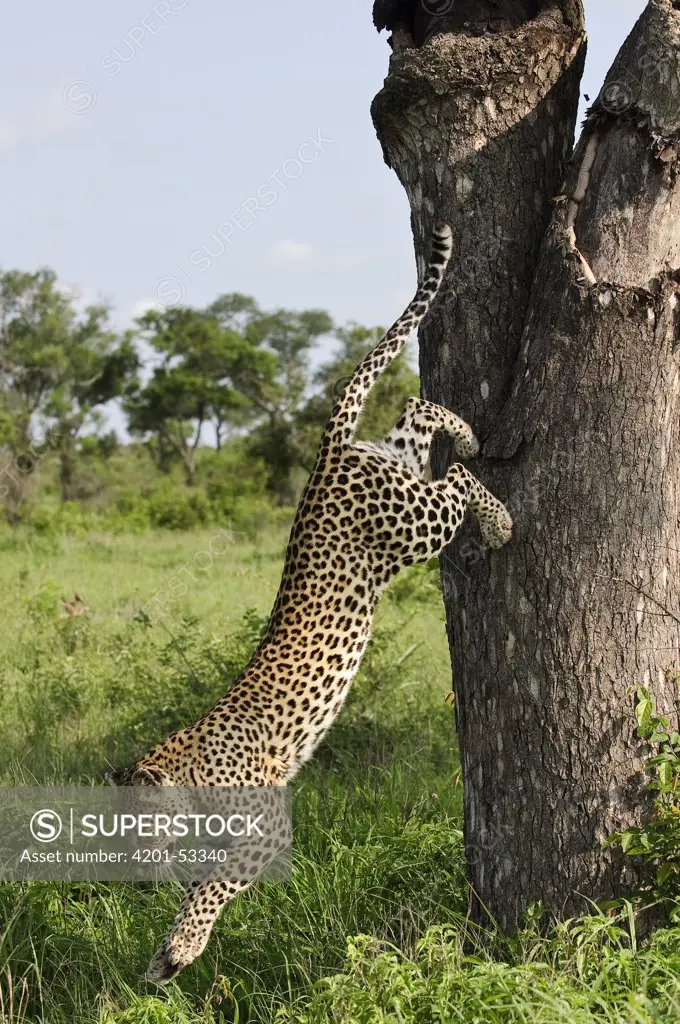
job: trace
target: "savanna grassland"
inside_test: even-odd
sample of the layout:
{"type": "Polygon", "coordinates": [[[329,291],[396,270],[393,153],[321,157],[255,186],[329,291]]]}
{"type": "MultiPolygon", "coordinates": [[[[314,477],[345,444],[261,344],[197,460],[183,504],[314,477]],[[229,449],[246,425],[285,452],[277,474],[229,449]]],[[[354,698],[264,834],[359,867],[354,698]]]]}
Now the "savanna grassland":
{"type": "MultiPolygon", "coordinates": [[[[141,884],[5,884],[0,887],[0,1020],[5,1024],[211,1024],[249,1021],[306,1024],[489,1022],[668,1022],[680,1020],[680,928],[661,930],[648,944],[637,943],[630,917],[598,914],[543,938],[532,920],[512,942],[489,937],[484,946],[465,924],[467,903],[453,711],[444,698],[451,685],[448,653],[435,571],[422,567],[399,577],[381,606],[371,647],[344,712],[316,757],[294,783],[294,871],[291,883],[263,883],[237,899],[224,913],[204,956],[165,991],[147,986],[142,973],[179,904],[180,890],[141,884]]],[[[2,650],[0,781],[5,785],[45,782],[100,784],[107,768],[126,764],[147,747],[203,712],[238,674],[259,636],[279,580],[286,537],[285,523],[245,532],[215,527],[181,531],[43,533],[21,528],[0,533],[2,650]],[[174,586],[162,617],[148,614],[150,597],[174,586]],[[82,596],[88,613],[68,617],[59,600],[82,596]],[[193,565],[185,593],[171,582],[193,565]],[[212,562],[198,553],[215,550],[212,562]]]]}

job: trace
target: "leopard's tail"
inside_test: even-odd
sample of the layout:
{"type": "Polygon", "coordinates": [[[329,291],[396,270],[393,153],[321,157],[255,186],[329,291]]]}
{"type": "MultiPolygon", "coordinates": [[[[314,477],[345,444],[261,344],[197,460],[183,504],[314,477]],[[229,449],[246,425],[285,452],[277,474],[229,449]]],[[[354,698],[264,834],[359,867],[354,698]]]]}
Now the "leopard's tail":
{"type": "Polygon", "coordinates": [[[322,451],[342,448],[352,442],[357,423],[371,389],[387,366],[398,356],[412,332],[425,317],[440,287],[452,251],[452,231],[446,223],[439,223],[434,230],[430,260],[423,279],[413,300],[379,343],[362,361],[350,379],[340,399],[332,411],[322,441],[322,451]]]}

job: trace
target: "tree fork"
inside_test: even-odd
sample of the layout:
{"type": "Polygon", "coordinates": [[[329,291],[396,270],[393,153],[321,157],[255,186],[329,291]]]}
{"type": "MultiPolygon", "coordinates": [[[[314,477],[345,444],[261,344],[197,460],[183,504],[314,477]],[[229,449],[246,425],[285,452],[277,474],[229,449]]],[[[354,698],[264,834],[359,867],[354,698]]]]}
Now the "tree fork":
{"type": "Polygon", "coordinates": [[[444,35],[394,56],[389,78],[373,109],[381,141],[411,200],[416,252],[422,260],[431,218],[448,218],[459,238],[462,274],[421,337],[421,369],[425,396],[468,416],[486,440],[481,474],[498,496],[507,499],[516,520],[515,542],[499,554],[487,555],[471,537],[444,557],[443,568],[464,782],[465,827],[468,849],[484,852],[468,859],[476,919],[483,920],[483,906],[506,929],[516,928],[529,904],[538,899],[555,915],[586,913],[589,899],[603,899],[634,892],[640,878],[618,851],[602,851],[601,842],[611,831],[641,822],[647,809],[632,712],[635,687],[648,685],[662,710],[677,715],[675,673],[680,663],[679,600],[676,583],[680,575],[680,186],[677,173],[680,130],[680,3],[652,0],[620,52],[589,118],[563,187],[559,179],[576,110],[582,54],[581,22],[571,6],[546,5],[532,22],[500,37],[444,35]],[[508,123],[489,122],[484,111],[525,89],[529,72],[534,107],[509,108],[508,123]],[[541,18],[563,25],[547,59],[541,18]],[[474,254],[476,236],[481,248],[472,279],[465,276],[464,257],[474,254]],[[517,217],[517,231],[508,242],[503,237],[517,217]]]}
{"type": "Polygon", "coordinates": [[[479,36],[447,33],[432,38],[423,48],[408,48],[393,55],[385,85],[373,101],[372,114],[387,164],[395,170],[409,197],[415,245],[421,267],[426,256],[432,222],[439,213],[451,222],[454,238],[451,281],[430,319],[430,329],[422,333],[421,359],[428,390],[454,402],[460,415],[474,423],[479,438],[486,437],[507,395],[508,369],[517,355],[538,252],[551,213],[551,199],[559,192],[571,151],[585,50],[585,36],[580,1],[562,0],[561,5],[546,3],[536,17],[514,32],[479,36]]]}

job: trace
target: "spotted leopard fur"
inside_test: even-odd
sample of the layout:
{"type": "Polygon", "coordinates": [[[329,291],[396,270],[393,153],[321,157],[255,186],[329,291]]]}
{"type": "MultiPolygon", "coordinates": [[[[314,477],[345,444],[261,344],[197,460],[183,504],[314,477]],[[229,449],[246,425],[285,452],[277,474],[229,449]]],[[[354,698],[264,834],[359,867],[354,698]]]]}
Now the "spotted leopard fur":
{"type": "MultiPolygon", "coordinates": [[[[313,471],[301,498],[290,536],[281,583],[265,636],[235,686],[199,722],[169,737],[116,779],[119,784],[234,786],[283,786],[311,756],[340,711],[368,643],[373,615],[381,593],[402,567],[429,560],[453,540],[468,506],[476,517],[487,545],[497,548],[511,538],[512,520],[504,507],[462,464],[453,465],[442,480],[425,480],[431,442],[438,430],[453,436],[460,456],[473,457],[479,448],[470,427],[450,411],[414,397],[410,399],[393,431],[381,443],[353,443],[357,423],[370,389],[424,317],[441,284],[451,253],[451,230],[444,224],[435,229],[431,259],[414,300],[378,345],[357,368],[328,420],[313,471]]],[[[147,977],[158,983],[166,982],[202,953],[222,906],[250,883],[237,878],[227,881],[214,878],[192,885],[170,930],[149,968],[147,977]]]]}

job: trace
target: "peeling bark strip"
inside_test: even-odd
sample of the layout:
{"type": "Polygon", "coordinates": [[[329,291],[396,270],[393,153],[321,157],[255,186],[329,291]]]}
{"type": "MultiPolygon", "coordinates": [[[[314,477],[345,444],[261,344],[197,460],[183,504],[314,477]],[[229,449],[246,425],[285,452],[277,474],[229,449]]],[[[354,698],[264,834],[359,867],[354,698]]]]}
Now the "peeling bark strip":
{"type": "Polygon", "coordinates": [[[546,3],[531,22],[500,35],[436,35],[420,49],[407,49],[392,57],[389,76],[372,109],[384,151],[410,196],[416,252],[420,259],[433,217],[449,219],[459,243],[458,257],[437,321],[420,335],[423,394],[467,417],[486,440],[484,481],[507,502],[516,520],[515,542],[501,554],[487,554],[471,535],[442,560],[465,789],[465,826],[468,848],[486,850],[468,863],[479,920],[483,904],[504,928],[515,928],[530,902],[539,899],[556,915],[584,913],[586,901],[630,893],[639,881],[617,852],[599,847],[610,831],[641,821],[645,813],[643,779],[633,730],[632,693],[647,684],[664,710],[677,714],[675,673],[680,666],[680,184],[680,3],[651,0],[618,57],[586,122],[584,134],[563,182],[577,104],[583,51],[580,12],[570,3],[546,3]]]}

